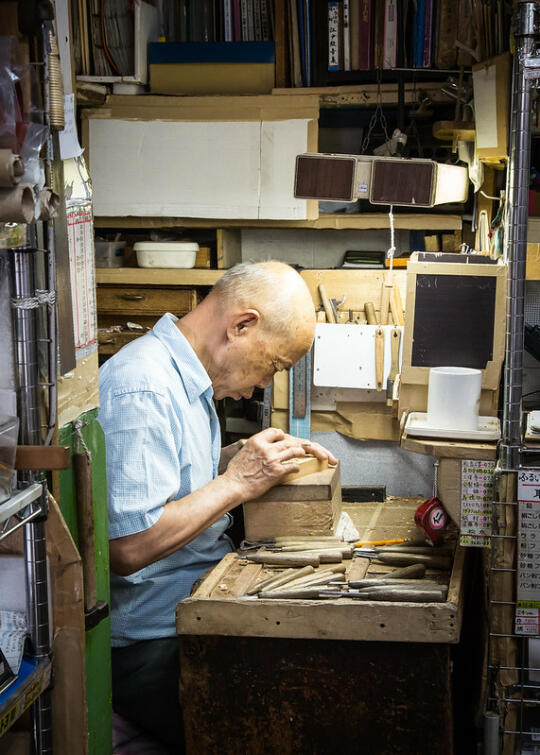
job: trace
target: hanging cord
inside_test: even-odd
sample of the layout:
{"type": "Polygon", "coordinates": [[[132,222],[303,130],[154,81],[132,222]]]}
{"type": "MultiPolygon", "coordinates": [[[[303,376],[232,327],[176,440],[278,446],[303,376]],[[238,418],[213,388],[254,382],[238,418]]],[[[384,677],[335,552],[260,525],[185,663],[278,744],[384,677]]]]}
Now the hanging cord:
{"type": "Polygon", "coordinates": [[[383,129],[385,137],[385,142],[391,141],[388,134],[386,117],[385,117],[382,106],[382,95],[381,91],[382,75],[382,70],[379,66],[377,69],[377,104],[369,124],[367,133],[363,140],[361,148],[361,154],[365,154],[366,151],[369,144],[372,132],[378,121],[379,121],[383,129]]]}
{"type": "Polygon", "coordinates": [[[395,244],[395,230],[394,225],[393,206],[390,204],[389,213],[390,241],[390,247],[388,248],[386,256],[390,260],[389,267],[389,275],[391,276],[393,269],[393,265],[394,257],[396,249],[395,244]]]}
{"type": "Polygon", "coordinates": [[[11,299],[11,306],[16,309],[28,310],[37,308],[43,305],[52,306],[56,303],[56,291],[48,291],[36,289],[34,297],[20,297],[11,299]]]}
{"type": "Polygon", "coordinates": [[[78,419],[73,424],[78,443],[79,443],[87,457],[89,463],[91,463],[92,458],[91,453],[83,437],[82,432],[82,428],[86,425],[82,421],[78,419]]]}
{"type": "Polygon", "coordinates": [[[440,463],[438,458],[434,458],[433,465],[433,497],[436,498],[438,497],[438,483],[439,463],[440,463]]]}

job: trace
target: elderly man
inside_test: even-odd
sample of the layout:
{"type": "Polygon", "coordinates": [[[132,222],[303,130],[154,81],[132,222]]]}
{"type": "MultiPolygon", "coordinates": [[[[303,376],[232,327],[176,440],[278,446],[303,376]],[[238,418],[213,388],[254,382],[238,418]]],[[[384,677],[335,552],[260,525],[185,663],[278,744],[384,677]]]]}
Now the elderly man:
{"type": "Polygon", "coordinates": [[[227,272],[198,307],[179,320],[167,313],[150,333],[129,344],[104,364],[100,371],[100,421],[106,436],[112,605],[113,699],[114,709],[175,748],[183,746],[181,714],[178,704],[178,655],[175,634],[175,607],[188,594],[194,581],[233,548],[225,533],[231,522],[229,511],[244,501],[256,499],[296,467],[290,460],[309,452],[335,463],[335,458],[318,444],[305,442],[272,428],[253,436],[231,460],[223,473],[218,475],[221,448],[219,422],[211,399],[251,397],[255,387],[266,387],[276,372],[290,367],[308,351],[313,340],[315,317],[311,296],[302,278],[291,267],[277,262],[238,265],[227,272]]]}

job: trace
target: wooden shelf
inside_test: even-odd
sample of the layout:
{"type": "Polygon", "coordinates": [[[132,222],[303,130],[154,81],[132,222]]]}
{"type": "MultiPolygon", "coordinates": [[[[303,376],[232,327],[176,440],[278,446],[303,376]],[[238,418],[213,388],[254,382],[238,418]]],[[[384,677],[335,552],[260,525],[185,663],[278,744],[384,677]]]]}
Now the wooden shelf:
{"type": "Polygon", "coordinates": [[[213,286],[226,270],[204,269],[136,268],[96,268],[96,284],[111,284],[177,286],[213,286]]]}
{"type": "Polygon", "coordinates": [[[497,449],[496,443],[460,442],[458,441],[427,439],[409,437],[404,432],[400,444],[403,449],[440,458],[444,458],[478,460],[495,460],[497,449]]]}
{"type": "MultiPolygon", "coordinates": [[[[168,227],[207,228],[292,228],[368,230],[389,229],[389,218],[386,212],[378,213],[348,214],[325,214],[314,220],[263,220],[159,217],[96,217],[93,224],[98,228],[139,228],[148,229],[168,227]]],[[[404,213],[394,215],[394,225],[396,229],[411,230],[452,231],[462,231],[462,219],[461,215],[404,213]]]]}

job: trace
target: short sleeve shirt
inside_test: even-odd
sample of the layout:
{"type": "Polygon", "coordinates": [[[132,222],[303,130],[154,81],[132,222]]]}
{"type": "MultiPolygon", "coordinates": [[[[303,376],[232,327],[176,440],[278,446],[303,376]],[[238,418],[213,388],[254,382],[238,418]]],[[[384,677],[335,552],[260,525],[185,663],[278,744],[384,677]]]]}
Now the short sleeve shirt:
{"type": "MultiPolygon", "coordinates": [[[[221,448],[219,423],[212,400],[213,393],[210,378],[188,341],[175,324],[176,318],[168,312],[160,319],[151,332],[133,341],[108,360],[100,369],[100,408],[98,417],[105,434],[107,467],[109,538],[113,539],[133,534],[149,528],[157,522],[167,501],[179,499],[207,484],[216,476],[221,448]]],[[[111,629],[113,646],[121,646],[141,640],[175,636],[175,610],[179,601],[188,596],[193,582],[233,548],[225,532],[232,520],[227,513],[195,539],[172,554],[126,577],[111,574],[111,629]]]]}

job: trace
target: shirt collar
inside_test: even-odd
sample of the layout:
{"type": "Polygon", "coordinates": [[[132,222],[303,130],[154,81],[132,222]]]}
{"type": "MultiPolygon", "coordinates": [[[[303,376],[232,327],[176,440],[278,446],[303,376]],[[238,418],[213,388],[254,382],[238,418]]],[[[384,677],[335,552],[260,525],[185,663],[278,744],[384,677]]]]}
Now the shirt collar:
{"type": "Polygon", "coordinates": [[[165,313],[153,327],[153,333],[159,339],[169,352],[183,383],[188,398],[191,404],[202,395],[208,392],[210,398],[213,394],[211,380],[190,343],[174,323],[179,319],[170,313],[165,313]]]}

